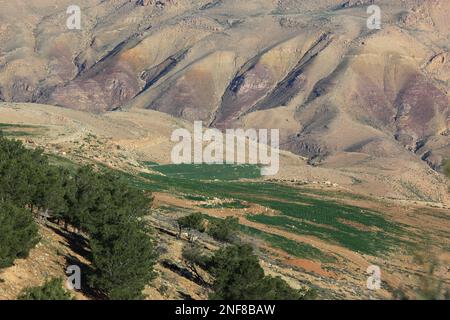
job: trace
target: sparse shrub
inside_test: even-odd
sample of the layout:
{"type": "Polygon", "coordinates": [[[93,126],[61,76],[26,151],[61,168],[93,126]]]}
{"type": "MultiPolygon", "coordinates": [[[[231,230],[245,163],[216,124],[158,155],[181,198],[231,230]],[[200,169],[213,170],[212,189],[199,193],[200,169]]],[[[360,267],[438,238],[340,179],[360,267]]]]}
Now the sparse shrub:
{"type": "Polygon", "coordinates": [[[438,276],[436,272],[439,266],[440,262],[430,243],[431,240],[427,239],[424,244],[419,245],[416,249],[413,261],[420,267],[421,271],[418,275],[414,291],[409,293],[401,287],[393,291],[393,298],[397,300],[450,300],[450,289],[445,286],[445,281],[438,276]]]}
{"type": "Polygon", "coordinates": [[[177,221],[179,229],[179,236],[181,235],[182,229],[189,229],[196,230],[201,232],[205,231],[203,214],[199,213],[193,213],[186,216],[179,218],[177,221]]]}
{"type": "Polygon", "coordinates": [[[194,264],[199,266],[203,268],[206,268],[210,260],[210,258],[206,255],[204,251],[199,245],[195,244],[184,245],[182,252],[182,256],[184,260],[190,264],[194,264]]]}
{"type": "Polygon", "coordinates": [[[234,217],[229,217],[222,219],[214,220],[210,225],[208,229],[208,234],[216,240],[224,242],[234,242],[237,238],[237,231],[239,227],[239,222],[238,218],[234,217]]]}
{"type": "Polygon", "coordinates": [[[314,290],[310,289],[306,289],[296,290],[290,287],[286,281],[279,277],[266,276],[260,280],[255,287],[254,296],[247,298],[254,300],[312,300],[316,298],[316,294],[314,290]]]}
{"type": "Polygon", "coordinates": [[[41,286],[27,288],[18,296],[17,300],[71,300],[73,299],[70,293],[66,291],[63,287],[62,279],[58,278],[54,278],[47,281],[41,286]]]}
{"type": "Polygon", "coordinates": [[[199,271],[198,267],[203,269],[207,269],[211,258],[205,254],[204,250],[200,246],[196,244],[184,245],[182,252],[182,256],[187,266],[195,275],[197,279],[203,283],[206,283],[199,271]]]}
{"type": "Polygon", "coordinates": [[[169,290],[169,286],[166,284],[164,283],[160,285],[161,286],[157,288],[157,291],[163,296],[167,294],[169,290]]]}

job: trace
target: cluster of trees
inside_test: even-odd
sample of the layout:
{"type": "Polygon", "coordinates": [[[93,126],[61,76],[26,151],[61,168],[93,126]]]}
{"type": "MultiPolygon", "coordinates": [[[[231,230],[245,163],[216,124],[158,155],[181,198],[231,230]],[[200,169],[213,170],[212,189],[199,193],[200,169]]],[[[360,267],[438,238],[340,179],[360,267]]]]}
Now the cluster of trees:
{"type": "Polygon", "coordinates": [[[226,242],[234,242],[238,240],[237,233],[239,226],[239,222],[238,218],[234,217],[227,217],[224,219],[216,219],[207,224],[204,217],[201,213],[193,213],[186,216],[179,218],[177,221],[179,229],[179,235],[181,235],[183,229],[191,230],[195,230],[201,232],[206,232],[217,241],[226,242]]]}
{"type": "MultiPolygon", "coordinates": [[[[89,273],[84,278],[88,280],[83,284],[105,297],[111,299],[139,299],[146,284],[153,280],[156,258],[154,241],[150,231],[142,219],[148,212],[152,198],[142,191],[133,188],[113,174],[97,172],[92,167],[82,167],[73,172],[50,165],[41,150],[28,150],[19,142],[0,137],[0,269],[12,265],[15,259],[26,257],[39,240],[36,220],[51,219],[87,239],[91,264],[89,273]]],[[[199,267],[208,271],[215,279],[211,286],[212,290],[211,299],[303,299],[307,297],[307,293],[292,289],[282,278],[266,277],[251,246],[238,244],[219,249],[211,256],[206,255],[198,246],[192,245],[183,249],[183,258],[200,279],[199,267]]],[[[206,232],[218,241],[237,243],[238,218],[216,219],[207,224],[202,214],[196,213],[178,219],[179,230],[188,229],[206,232]]],[[[41,286],[27,289],[20,295],[20,299],[73,299],[62,287],[61,279],[51,279],[41,286]]]]}
{"type": "Polygon", "coordinates": [[[38,230],[30,213],[23,208],[15,206],[14,204],[9,201],[0,201],[0,269],[13,265],[14,259],[27,257],[29,250],[37,244],[38,240],[38,230]]]}
{"type": "Polygon", "coordinates": [[[39,220],[50,218],[74,227],[77,232],[87,236],[91,255],[92,269],[87,278],[90,286],[100,294],[112,299],[139,299],[144,286],[154,277],[153,267],[156,259],[153,240],[150,235],[150,231],[141,220],[148,211],[151,204],[151,198],[141,191],[130,187],[116,176],[109,173],[100,173],[89,167],[83,167],[73,173],[61,168],[49,165],[47,157],[43,155],[41,150],[28,150],[19,142],[0,137],[0,268],[9,267],[16,258],[26,257],[30,249],[34,247],[38,241],[38,229],[32,216],[39,220]]]}
{"type": "Polygon", "coordinates": [[[15,259],[27,257],[29,250],[39,242],[38,229],[28,208],[41,205],[41,202],[37,194],[40,189],[42,181],[42,172],[46,165],[45,160],[41,155],[41,151],[34,151],[26,150],[19,142],[13,141],[0,137],[0,268],[4,268],[12,265],[15,259]]]}
{"type": "Polygon", "coordinates": [[[81,167],[74,176],[68,189],[72,191],[65,195],[68,211],[60,211],[58,218],[68,222],[82,232],[88,235],[93,272],[88,276],[89,284],[94,288],[111,299],[137,299],[142,298],[142,291],[145,285],[151,281],[154,276],[153,268],[156,258],[153,240],[150,236],[151,232],[141,218],[148,213],[151,202],[151,198],[141,191],[130,187],[118,177],[110,173],[101,174],[96,172],[91,167],[81,167]]]}
{"type": "Polygon", "coordinates": [[[263,270],[259,263],[258,257],[254,254],[253,249],[249,244],[238,244],[225,247],[217,251],[211,256],[207,256],[199,246],[193,245],[185,246],[183,250],[183,257],[193,272],[200,278],[199,268],[209,271],[214,278],[212,285],[212,292],[209,298],[215,300],[295,300],[312,299],[316,296],[314,290],[296,290],[289,286],[284,280],[279,277],[273,277],[265,275],[263,270]]]}

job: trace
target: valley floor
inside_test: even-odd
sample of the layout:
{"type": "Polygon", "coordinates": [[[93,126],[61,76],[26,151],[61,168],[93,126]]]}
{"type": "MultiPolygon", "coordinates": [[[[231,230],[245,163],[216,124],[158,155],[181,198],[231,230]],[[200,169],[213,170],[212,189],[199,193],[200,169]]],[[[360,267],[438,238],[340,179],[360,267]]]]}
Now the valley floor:
{"type": "MultiPolygon", "coordinates": [[[[316,289],[321,299],[390,299],[398,288],[412,296],[419,285],[421,277],[426,276],[426,269],[415,262],[414,256],[432,253],[439,262],[434,276],[440,278],[444,287],[449,288],[450,242],[450,212],[445,203],[420,201],[420,199],[390,199],[357,192],[332,181],[311,181],[277,178],[270,181],[252,176],[254,168],[242,166],[224,166],[220,168],[187,166],[181,167],[164,165],[171,146],[168,140],[173,118],[154,112],[143,122],[139,114],[144,111],[111,113],[106,116],[95,116],[71,110],[42,106],[25,107],[7,104],[0,108],[2,128],[6,135],[21,139],[31,148],[43,147],[53,164],[73,168],[83,164],[94,164],[101,170],[113,170],[130,184],[153,193],[154,197],[152,212],[146,220],[156,231],[160,252],[157,279],[146,288],[148,299],[207,299],[209,289],[197,282],[181,257],[182,246],[190,241],[186,235],[178,238],[177,218],[193,212],[200,212],[210,221],[230,216],[239,217],[239,238],[255,247],[267,274],[282,276],[293,288],[308,286],[316,289]],[[367,267],[371,265],[379,266],[382,273],[381,290],[371,291],[367,289],[367,267]],[[233,178],[237,170],[248,178],[237,181],[233,178]]],[[[82,264],[89,264],[73,240],[58,226],[49,223],[40,227],[42,239],[27,259],[16,261],[15,265],[0,272],[0,299],[13,299],[24,287],[41,283],[48,276],[64,276],[65,267],[75,260],[82,264]]],[[[205,234],[197,233],[197,241],[211,252],[223,245],[205,234]]],[[[77,293],[78,299],[90,299],[89,293],[77,293]]],[[[330,171],[318,168],[318,176],[330,171]]],[[[189,124],[177,123],[180,127],[189,124]]]]}

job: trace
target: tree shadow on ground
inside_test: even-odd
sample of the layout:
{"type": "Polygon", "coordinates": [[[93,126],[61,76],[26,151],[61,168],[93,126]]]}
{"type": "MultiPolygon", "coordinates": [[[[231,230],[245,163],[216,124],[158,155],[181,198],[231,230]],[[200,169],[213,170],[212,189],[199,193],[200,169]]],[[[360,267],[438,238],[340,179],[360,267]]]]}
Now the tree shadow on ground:
{"type": "MultiPolygon", "coordinates": [[[[82,261],[77,257],[70,254],[66,254],[65,257],[66,263],[66,267],[74,265],[80,267],[81,277],[81,287],[80,291],[87,297],[94,300],[106,300],[107,298],[104,294],[93,288],[90,285],[88,280],[90,275],[93,273],[93,269],[89,265],[82,261]]],[[[91,251],[89,250],[88,241],[83,235],[63,230],[57,226],[48,224],[47,223],[47,227],[60,236],[64,238],[71,251],[87,260],[91,260],[91,251]]],[[[68,276],[72,275],[69,272],[68,276]]]]}

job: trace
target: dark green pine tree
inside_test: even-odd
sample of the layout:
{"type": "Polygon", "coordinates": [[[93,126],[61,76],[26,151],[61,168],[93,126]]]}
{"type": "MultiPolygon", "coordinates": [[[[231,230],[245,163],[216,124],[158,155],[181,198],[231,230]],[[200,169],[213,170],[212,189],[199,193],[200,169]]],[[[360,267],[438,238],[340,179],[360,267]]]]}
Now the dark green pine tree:
{"type": "Polygon", "coordinates": [[[141,191],[130,187],[113,174],[108,174],[104,175],[96,172],[90,167],[81,167],[74,177],[75,191],[66,195],[68,206],[67,218],[71,224],[86,231],[90,236],[95,237],[105,236],[109,232],[108,230],[123,223],[137,219],[147,214],[151,204],[151,200],[141,191]]]}
{"type": "Polygon", "coordinates": [[[152,240],[142,227],[136,225],[136,223],[130,223],[119,228],[114,228],[115,237],[110,233],[108,234],[109,240],[92,238],[91,242],[93,274],[89,275],[89,280],[92,286],[104,294],[110,299],[117,300],[130,300],[143,298],[142,293],[145,286],[153,279],[155,275],[153,270],[156,259],[156,257],[152,240]]]}
{"type": "Polygon", "coordinates": [[[71,300],[73,299],[70,293],[66,291],[63,287],[62,279],[56,278],[52,278],[54,279],[47,280],[44,284],[40,286],[27,288],[20,293],[17,299],[20,300],[71,300]]]}
{"type": "Polygon", "coordinates": [[[310,298],[312,297],[311,292],[307,291],[296,290],[290,287],[285,281],[278,277],[273,277],[265,276],[262,268],[259,263],[258,259],[249,245],[236,245],[220,249],[214,255],[209,264],[212,275],[216,278],[213,284],[213,291],[210,296],[210,299],[217,300],[296,300],[310,298]]]}
{"type": "Polygon", "coordinates": [[[66,193],[65,198],[68,208],[65,219],[67,222],[80,229],[87,227],[87,221],[91,213],[95,208],[96,203],[98,203],[101,196],[99,187],[100,181],[98,174],[93,171],[91,167],[81,167],[76,173],[73,179],[73,189],[71,193],[70,192],[66,193]]]}
{"type": "Polygon", "coordinates": [[[186,216],[182,217],[177,220],[177,222],[179,229],[179,236],[180,236],[183,229],[188,229],[197,230],[201,232],[205,232],[204,225],[204,218],[202,214],[200,213],[193,213],[186,216]]]}
{"type": "Polygon", "coordinates": [[[264,278],[264,270],[260,267],[258,259],[253,253],[253,249],[247,245],[239,245],[223,248],[217,251],[213,257],[211,263],[211,268],[212,274],[215,278],[213,286],[213,292],[210,297],[212,300],[242,300],[246,299],[250,296],[254,296],[254,284],[264,278]]]}
{"type": "Polygon", "coordinates": [[[55,218],[61,218],[68,209],[68,205],[65,199],[66,189],[66,183],[65,179],[68,179],[68,173],[62,169],[49,166],[44,169],[37,182],[36,186],[36,190],[32,200],[33,205],[37,207],[43,215],[45,217],[51,216],[55,218]]]}
{"type": "Polygon", "coordinates": [[[236,217],[227,217],[224,219],[219,219],[212,222],[209,228],[208,233],[210,235],[216,240],[224,242],[233,242],[237,240],[237,235],[238,235],[237,231],[239,227],[239,219],[236,217]]]}
{"type": "Polygon", "coordinates": [[[38,234],[38,229],[30,213],[23,208],[20,208],[9,202],[0,202],[0,269],[11,266],[16,258],[23,258],[27,257],[29,252],[37,243],[39,239],[38,234]]]}
{"type": "Polygon", "coordinates": [[[153,267],[156,259],[153,242],[141,218],[148,213],[152,201],[141,191],[130,187],[113,174],[103,174],[95,172],[92,168],[84,167],[79,170],[75,176],[74,181],[76,188],[72,196],[68,198],[69,205],[68,216],[72,224],[80,228],[88,234],[91,251],[91,257],[93,272],[89,277],[91,286],[111,299],[138,299],[142,297],[142,290],[153,278],[153,267]]]}
{"type": "Polygon", "coordinates": [[[0,200],[9,200],[18,206],[23,207],[27,205],[31,205],[40,181],[45,168],[47,167],[47,160],[42,154],[42,150],[28,150],[23,146],[21,142],[0,137],[0,200]]]}

